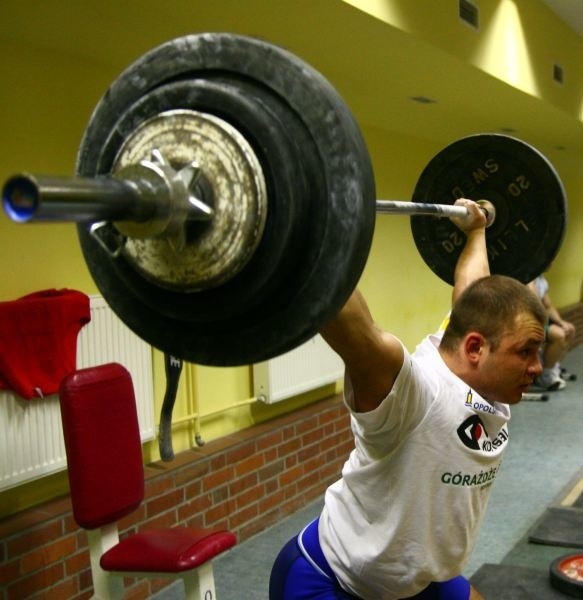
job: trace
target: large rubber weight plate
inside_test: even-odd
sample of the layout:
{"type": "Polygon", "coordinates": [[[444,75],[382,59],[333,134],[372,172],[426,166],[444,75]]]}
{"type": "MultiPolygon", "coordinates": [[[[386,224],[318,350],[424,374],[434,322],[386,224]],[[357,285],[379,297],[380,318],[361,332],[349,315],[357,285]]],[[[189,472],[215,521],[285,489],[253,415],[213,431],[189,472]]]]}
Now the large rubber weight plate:
{"type": "MultiPolygon", "coordinates": [[[[464,197],[474,200],[485,199],[491,201],[496,209],[496,219],[486,234],[488,255],[491,272],[513,277],[525,283],[530,282],[550,265],[560,249],[567,223],[567,201],[561,180],[550,162],[538,151],[523,141],[505,135],[486,134],[466,137],[453,143],[437,154],[422,172],[413,195],[413,201],[452,205],[457,198],[464,197]]],[[[411,220],[412,233],[419,252],[431,270],[446,282],[453,284],[455,265],[465,242],[465,235],[448,219],[414,216],[411,220]]]]}
{"type": "Polygon", "coordinates": [[[145,120],[170,109],[187,109],[215,115],[235,127],[248,141],[261,163],[268,193],[267,221],[262,239],[248,264],[228,282],[216,288],[189,293],[169,290],[141,276],[122,256],[114,259],[94,241],[83,224],[77,227],[83,252],[95,283],[114,311],[135,333],[160,350],[191,362],[219,366],[241,365],[265,360],[289,350],[309,339],[340,309],[356,285],[368,257],[374,226],[376,197],[371,162],[357,123],[340,96],[322,75],[290,52],[254,38],[218,33],[187,36],[167,42],[144,55],[122,73],[99,102],[88,124],[78,155],[77,173],[86,177],[110,173],[123,141],[145,120]]]}

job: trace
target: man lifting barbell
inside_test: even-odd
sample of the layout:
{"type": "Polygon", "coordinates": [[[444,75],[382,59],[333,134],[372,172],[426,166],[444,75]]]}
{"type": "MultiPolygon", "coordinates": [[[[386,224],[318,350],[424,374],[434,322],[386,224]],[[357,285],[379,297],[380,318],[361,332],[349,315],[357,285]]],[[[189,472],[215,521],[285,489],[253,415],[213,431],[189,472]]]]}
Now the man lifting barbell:
{"type": "Polygon", "coordinates": [[[299,346],[319,330],[346,363],[346,398],[357,442],[340,481],[329,488],[322,516],[301,533],[302,555],[293,539],[276,563],[271,584],[271,598],[326,598],[363,598],[440,597],[468,599],[470,587],[460,574],[471,549],[507,439],[508,404],[516,403],[541,368],[537,353],[544,339],[544,308],[524,284],[543,272],[559,251],[566,225],[566,199],[560,178],[545,157],[523,141],[496,134],[473,135],[454,142],[436,155],[424,169],[402,214],[426,214],[428,203],[450,205],[459,197],[488,200],[490,227],[485,234],[486,216],[472,200],[457,200],[470,220],[450,215],[451,206],[431,206],[430,215],[449,216],[459,229],[447,220],[412,216],[411,227],[416,247],[432,272],[454,286],[454,305],[446,332],[427,338],[411,356],[396,338],[377,329],[359,292],[352,293],[365,266],[372,240],[376,212],[392,212],[397,201],[377,201],[372,163],[356,121],[338,93],[322,75],[295,56],[264,41],[230,34],[215,33],[186,36],[160,45],[129,66],[111,86],[95,108],[82,140],[74,178],[15,176],[3,188],[3,208],[14,221],[75,221],[89,271],[111,308],[132,331],[168,355],[199,364],[233,366],[263,361],[299,346]]]}
{"type": "Polygon", "coordinates": [[[482,598],[461,573],[474,545],[492,486],[508,441],[509,405],[517,403],[542,368],[538,354],[544,340],[545,310],[540,300],[525,286],[511,277],[490,275],[485,240],[486,219],[476,203],[462,198],[455,203],[469,207],[468,219],[452,219],[466,235],[466,242],[456,265],[452,310],[446,330],[425,339],[411,356],[396,337],[377,328],[361,294],[356,290],[337,316],[322,327],[321,334],[346,363],[345,402],[351,416],[356,446],[344,466],[341,479],[327,489],[322,515],[285,546],[275,562],[270,583],[270,600],[361,598],[395,600],[401,598],[464,600],[482,598]]]}

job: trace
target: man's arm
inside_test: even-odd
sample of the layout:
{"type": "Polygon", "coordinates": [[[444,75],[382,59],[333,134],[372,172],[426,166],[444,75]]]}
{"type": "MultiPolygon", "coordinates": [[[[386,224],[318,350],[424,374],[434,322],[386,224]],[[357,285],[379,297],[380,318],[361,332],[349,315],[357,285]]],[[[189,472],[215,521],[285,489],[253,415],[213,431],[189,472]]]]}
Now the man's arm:
{"type": "Polygon", "coordinates": [[[486,216],[477,203],[466,199],[458,199],[454,204],[468,207],[469,216],[463,219],[455,218],[450,219],[466,234],[466,243],[457,261],[454,276],[454,285],[452,297],[452,306],[467,287],[477,279],[490,275],[486,244],[486,216]]]}
{"type": "MultiPolygon", "coordinates": [[[[404,352],[402,345],[396,337],[378,328],[375,324],[362,294],[356,289],[339,313],[321,329],[320,333],[326,341],[342,358],[351,381],[354,394],[354,409],[360,413],[375,409],[389,393],[403,364],[404,352]]],[[[468,284],[478,278],[489,274],[489,269],[485,243],[485,233],[486,217],[476,203],[470,200],[460,199],[455,204],[468,206],[470,212],[467,218],[451,220],[467,234],[466,244],[458,260],[455,273],[454,301],[468,284]]]]}
{"type": "Polygon", "coordinates": [[[402,366],[404,358],[403,348],[399,340],[389,333],[384,332],[375,325],[367,305],[361,293],[355,290],[339,314],[326,324],[320,332],[329,345],[338,353],[343,360],[352,385],[354,396],[354,411],[365,412],[375,409],[389,393],[402,366]]]}

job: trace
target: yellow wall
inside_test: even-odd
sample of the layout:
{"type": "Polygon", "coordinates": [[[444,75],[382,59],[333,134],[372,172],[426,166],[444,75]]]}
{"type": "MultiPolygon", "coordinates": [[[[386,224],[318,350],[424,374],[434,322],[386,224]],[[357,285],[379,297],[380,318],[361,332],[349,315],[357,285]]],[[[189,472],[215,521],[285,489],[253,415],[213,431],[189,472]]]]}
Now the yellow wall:
{"type": "MultiPolygon", "coordinates": [[[[435,0],[325,0],[314,2],[285,2],[285,11],[269,0],[238,2],[218,0],[215,3],[175,2],[176,11],[163,9],[166,19],[160,31],[154,31],[159,3],[140,2],[141,11],[131,13],[132,27],[119,43],[128,45],[127,63],[136,58],[132,36],[152,39],[141,51],[174,35],[188,31],[233,30],[262,36],[300,52],[301,57],[318,62],[339,89],[353,95],[354,68],[346,66],[360,55],[340,52],[345,43],[341,31],[365,39],[370,33],[370,45],[395,35],[421,51],[447,57],[452,69],[434,74],[436,80],[451,77],[448,83],[459,96],[459,122],[467,123],[461,134],[475,133],[471,110],[463,112],[465,95],[475,91],[453,76],[462,71],[489,90],[500,90],[506,100],[501,110],[523,111],[529,105],[562,123],[572,124],[573,139],[582,140],[582,42],[539,1],[482,0],[479,4],[485,29],[478,35],[468,28],[457,29],[456,2],[435,2],[435,0]],[[515,21],[517,71],[500,54],[512,39],[506,37],[503,29],[515,21]],[[565,68],[570,85],[561,88],[550,82],[546,70],[555,60],[565,68]],[[338,52],[329,56],[317,44],[323,34],[337,37],[338,52]],[[325,32],[321,32],[321,19],[302,19],[307,10],[329,12],[332,17],[325,32]],[[180,21],[171,21],[173,11],[180,21]]],[[[76,35],[79,53],[37,42],[37,35],[19,36],[14,33],[21,25],[25,3],[5,0],[0,8],[0,181],[23,169],[33,173],[72,175],[78,143],[94,106],[122,66],[117,55],[108,62],[85,52],[83,31],[72,33],[82,22],[88,38],[96,37],[91,25],[95,15],[77,23],[66,11],[72,5],[55,0],[42,5],[55,7],[51,28],[59,26],[63,39],[76,35]]],[[[439,323],[449,304],[450,288],[435,277],[418,257],[406,218],[378,215],[373,247],[360,284],[381,327],[390,328],[410,347],[439,323]]],[[[28,292],[49,287],[74,287],[87,293],[97,292],[85,266],[72,225],[17,225],[0,216],[0,300],[13,299],[28,292]]],[[[197,411],[202,415],[202,437],[208,441],[301,406],[335,390],[333,386],[273,407],[249,402],[252,395],[250,368],[215,369],[201,366],[187,366],[181,380],[174,417],[178,419],[197,411]]],[[[369,104],[354,96],[355,115],[361,124],[374,164],[378,198],[409,199],[420,171],[434,155],[450,140],[438,139],[439,123],[431,131],[420,124],[414,133],[403,133],[402,122],[395,118],[394,127],[379,124],[383,116],[368,111],[369,104]]],[[[554,299],[559,306],[578,301],[582,274],[583,183],[580,152],[566,152],[547,146],[543,150],[559,172],[570,200],[569,228],[561,252],[549,274],[554,299]]],[[[0,494],[0,517],[67,490],[64,473],[27,484],[0,494]]],[[[178,452],[193,445],[193,423],[178,424],[173,445],[178,452]]],[[[154,352],[156,407],[157,416],[164,392],[164,366],[159,352],[154,352]]],[[[104,3],[104,10],[120,16],[110,27],[128,17],[117,3],[104,3]]],[[[399,68],[385,57],[377,57],[379,72],[399,68]]],[[[146,461],[158,459],[156,443],[145,446],[146,461]]],[[[46,22],[39,17],[38,41],[49,36],[46,22]]],[[[103,29],[104,43],[114,44],[111,31],[103,29]]],[[[414,106],[414,119],[431,119],[414,106]]]]}
{"type": "MultiPolygon", "coordinates": [[[[470,26],[459,28],[458,3],[453,1],[414,0],[343,0],[347,3],[388,24],[410,34],[515,87],[544,100],[581,119],[581,87],[583,83],[583,72],[581,68],[581,39],[542,2],[530,0],[482,0],[475,3],[479,10],[480,32],[479,36],[470,26]],[[550,73],[554,63],[560,64],[566,73],[571,90],[579,90],[579,94],[571,92],[553,82],[550,73]]],[[[464,93],[463,84],[459,92],[464,93]]]]}

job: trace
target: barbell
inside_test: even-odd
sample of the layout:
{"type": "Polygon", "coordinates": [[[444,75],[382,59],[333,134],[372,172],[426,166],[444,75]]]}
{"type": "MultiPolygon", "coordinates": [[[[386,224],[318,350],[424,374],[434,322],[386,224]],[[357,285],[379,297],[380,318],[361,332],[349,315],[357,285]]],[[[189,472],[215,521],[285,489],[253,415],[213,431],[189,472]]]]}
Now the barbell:
{"type": "Polygon", "coordinates": [[[214,33],[180,37],[151,50],[124,71],[97,104],[80,144],[75,177],[59,178],[23,174],[12,177],[3,186],[4,211],[15,221],[75,221],[87,266],[108,304],[135,333],[165,353],[199,364],[230,366],[259,362],[288,351],[310,338],[340,309],[360,279],[372,242],[376,212],[411,215],[412,236],[423,259],[440,278],[452,284],[455,264],[464,244],[464,234],[443,216],[463,216],[468,210],[452,205],[459,196],[481,201],[488,215],[487,246],[492,272],[510,275],[526,283],[548,268],[560,248],[566,225],[567,207],[563,186],[554,168],[540,152],[519,139],[497,134],[472,135],[454,142],[438,153],[421,173],[410,202],[376,200],[375,183],[370,158],[358,125],[339,94],[320,73],[289,52],[264,41],[237,35],[214,33]]]}

